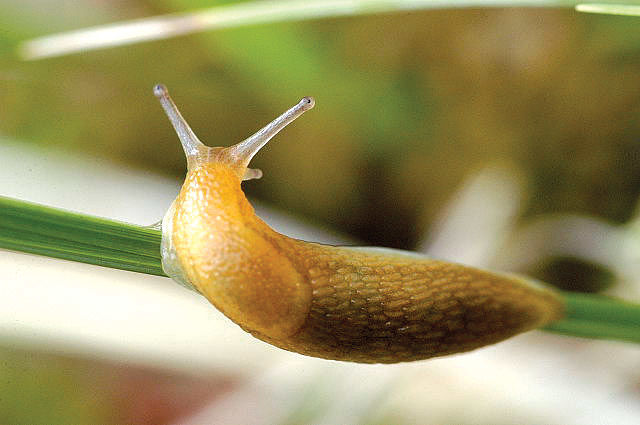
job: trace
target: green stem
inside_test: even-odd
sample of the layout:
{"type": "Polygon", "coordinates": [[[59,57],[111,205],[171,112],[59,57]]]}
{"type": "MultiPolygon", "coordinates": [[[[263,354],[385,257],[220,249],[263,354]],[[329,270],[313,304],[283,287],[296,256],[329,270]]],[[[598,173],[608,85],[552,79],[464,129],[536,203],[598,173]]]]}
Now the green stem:
{"type": "Polygon", "coordinates": [[[160,262],[160,245],[161,233],[157,230],[71,212],[0,197],[0,248],[8,249],[85,263],[155,275],[164,275],[160,262]]]}
{"type": "Polygon", "coordinates": [[[640,343],[640,304],[627,302],[617,299],[591,294],[563,292],[562,294],[567,306],[567,311],[564,318],[547,326],[545,330],[556,333],[595,339],[612,339],[640,343]]]}
{"type": "MultiPolygon", "coordinates": [[[[0,197],[0,248],[8,249],[97,265],[149,274],[164,276],[161,266],[160,249],[161,234],[158,230],[65,211],[6,198],[0,197]]],[[[567,304],[567,312],[564,318],[547,326],[545,330],[561,334],[587,338],[616,340],[640,343],[640,305],[597,295],[561,292],[567,304]]]]}

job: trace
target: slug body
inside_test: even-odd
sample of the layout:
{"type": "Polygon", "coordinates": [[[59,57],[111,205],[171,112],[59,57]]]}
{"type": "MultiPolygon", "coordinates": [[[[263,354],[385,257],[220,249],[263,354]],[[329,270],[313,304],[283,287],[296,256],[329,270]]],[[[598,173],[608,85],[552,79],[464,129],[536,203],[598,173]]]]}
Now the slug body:
{"type": "Polygon", "coordinates": [[[162,258],[165,272],[179,282],[198,291],[231,320],[256,337],[283,349],[321,358],[368,363],[391,363],[417,360],[471,350],[544,325],[561,317],[565,306],[553,292],[522,278],[431,259],[408,252],[381,248],[334,247],[292,239],[274,231],[257,216],[241,189],[242,180],[261,177],[261,171],[246,168],[252,157],[270,138],[314,104],[313,98],[305,98],[274,121],[243,142],[227,148],[210,148],[202,144],[188,126],[169,97],[165,87],[158,85],[154,90],[181,139],[188,161],[188,172],[182,189],[163,220],[162,258]]]}

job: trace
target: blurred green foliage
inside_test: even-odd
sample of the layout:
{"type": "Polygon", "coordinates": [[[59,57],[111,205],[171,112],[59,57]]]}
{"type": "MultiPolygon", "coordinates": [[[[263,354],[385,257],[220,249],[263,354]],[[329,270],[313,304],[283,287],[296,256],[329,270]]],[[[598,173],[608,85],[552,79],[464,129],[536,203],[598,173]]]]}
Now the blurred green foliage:
{"type": "Polygon", "coordinates": [[[172,422],[232,388],[234,381],[226,376],[209,376],[191,377],[145,368],[127,366],[115,362],[83,359],[62,354],[54,354],[0,346],[0,423],[15,425],[37,424],[56,425],[83,424],[123,424],[154,425],[172,422]]]}

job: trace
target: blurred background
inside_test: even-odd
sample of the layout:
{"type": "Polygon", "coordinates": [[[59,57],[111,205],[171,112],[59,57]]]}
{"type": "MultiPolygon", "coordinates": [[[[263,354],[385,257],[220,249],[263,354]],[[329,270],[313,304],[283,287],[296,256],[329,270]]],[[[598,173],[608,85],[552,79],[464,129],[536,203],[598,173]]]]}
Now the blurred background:
{"type": "MultiPolygon", "coordinates": [[[[567,290],[610,294],[640,300],[640,227],[636,207],[640,189],[640,18],[576,14],[572,9],[473,9],[411,11],[229,28],[156,41],[39,60],[25,60],[15,52],[30,38],[102,24],[235,2],[192,0],[64,0],[2,0],[0,8],[0,195],[146,225],[159,220],[176,194],[186,168],[179,142],[150,89],[157,82],[165,83],[195,132],[210,146],[226,146],[244,139],[307,94],[316,97],[317,107],[279,135],[252,161],[265,177],[242,185],[262,216],[283,233],[312,240],[420,250],[433,256],[480,266],[526,273],[567,290]]],[[[471,354],[405,365],[365,366],[312,359],[274,349],[242,332],[200,298],[166,279],[0,250],[0,424],[273,424],[514,424],[635,424],[640,416],[640,350],[628,344],[575,339],[534,332],[471,354]]]]}

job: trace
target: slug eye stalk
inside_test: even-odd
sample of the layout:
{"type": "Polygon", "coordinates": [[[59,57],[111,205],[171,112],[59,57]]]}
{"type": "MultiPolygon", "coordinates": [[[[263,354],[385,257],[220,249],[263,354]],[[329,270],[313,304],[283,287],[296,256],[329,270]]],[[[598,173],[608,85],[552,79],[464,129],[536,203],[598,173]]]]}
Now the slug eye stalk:
{"type": "Polygon", "coordinates": [[[311,109],[315,106],[315,100],[311,97],[304,97],[296,104],[254,134],[243,141],[226,149],[229,150],[227,154],[233,161],[246,167],[251,160],[264,145],[283,129],[298,118],[305,112],[311,109]]]}
{"type": "Polygon", "coordinates": [[[191,168],[193,161],[207,150],[207,146],[202,143],[195,134],[182,115],[170,96],[167,88],[163,84],[159,84],[154,87],[154,94],[159,100],[166,114],[174,128],[179,138],[188,162],[188,167],[191,168]]]}
{"type": "Polygon", "coordinates": [[[241,142],[229,147],[208,147],[201,142],[190,127],[171,98],[167,88],[161,84],[154,86],[154,94],[159,100],[165,112],[178,135],[187,159],[188,169],[192,169],[199,164],[211,160],[212,156],[216,156],[220,159],[224,158],[230,165],[239,170],[244,180],[259,178],[263,175],[260,170],[247,168],[251,160],[264,145],[283,129],[308,110],[315,106],[315,100],[311,97],[305,97],[278,117],[251,136],[241,142]]]}

